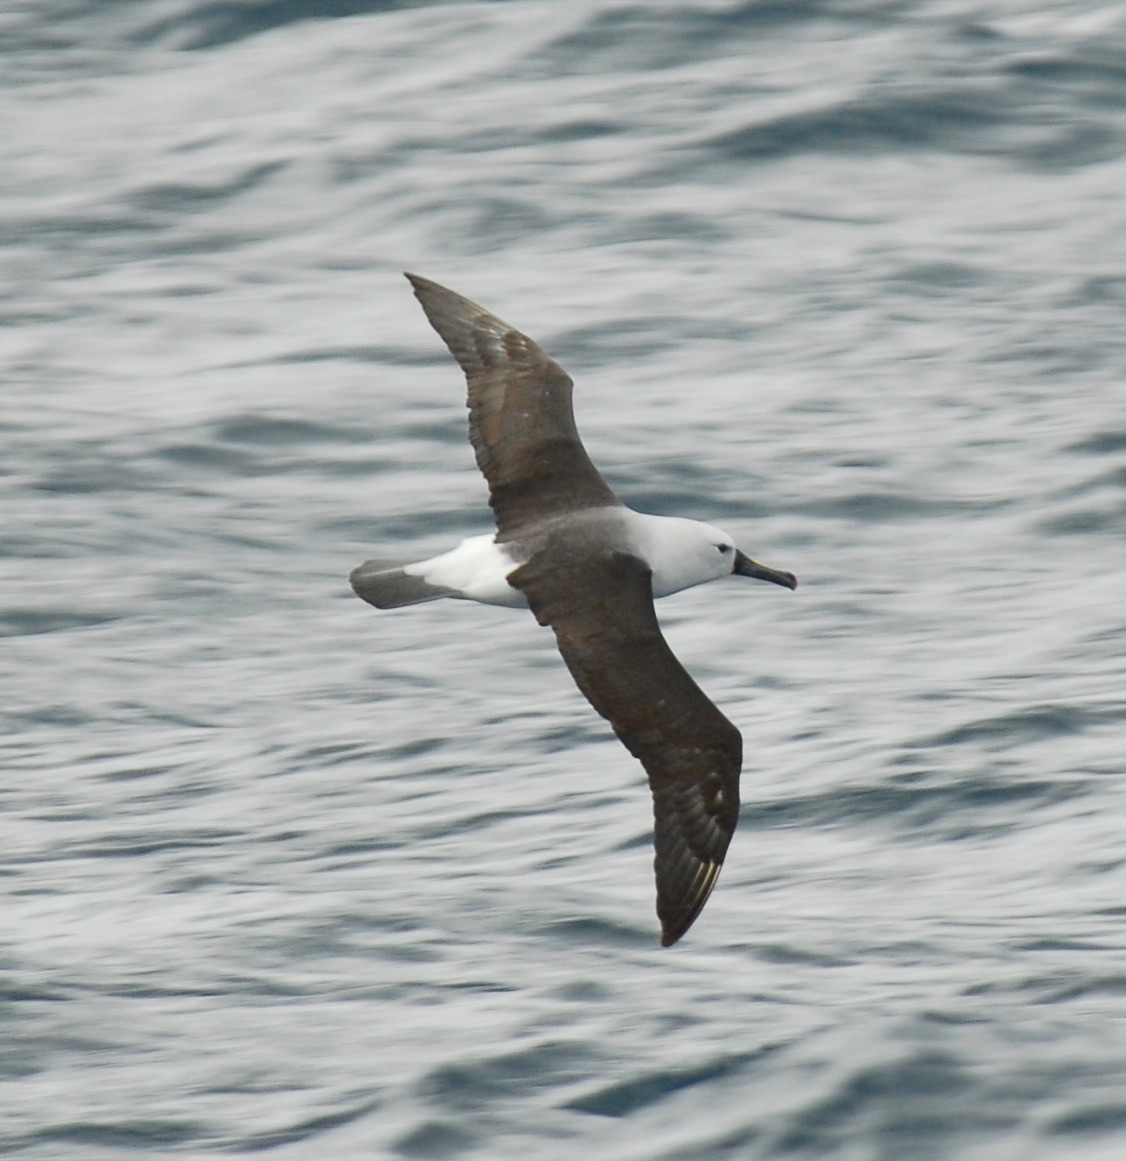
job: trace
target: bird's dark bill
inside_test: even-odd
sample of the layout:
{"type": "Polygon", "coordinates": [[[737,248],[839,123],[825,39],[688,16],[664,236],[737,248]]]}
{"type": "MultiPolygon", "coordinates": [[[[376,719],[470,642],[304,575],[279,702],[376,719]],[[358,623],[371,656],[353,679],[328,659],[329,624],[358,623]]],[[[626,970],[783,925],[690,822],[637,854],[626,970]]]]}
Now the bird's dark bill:
{"type": "Polygon", "coordinates": [[[788,588],[792,590],[796,589],[798,582],[796,576],[790,572],[769,567],[756,561],[737,550],[733,572],[735,574],[768,581],[788,588]]]}

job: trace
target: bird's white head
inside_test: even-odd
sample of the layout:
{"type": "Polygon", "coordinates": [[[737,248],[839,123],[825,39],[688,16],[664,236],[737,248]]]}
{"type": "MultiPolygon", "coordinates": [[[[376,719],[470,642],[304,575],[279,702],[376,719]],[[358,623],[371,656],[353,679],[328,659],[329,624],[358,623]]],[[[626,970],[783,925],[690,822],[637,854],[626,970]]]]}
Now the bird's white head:
{"type": "Polygon", "coordinates": [[[736,547],[734,538],[722,530],[701,522],[680,518],[646,516],[644,520],[644,553],[653,571],[652,585],[654,597],[662,597],[686,588],[733,574],[754,577],[794,589],[798,583],[793,574],[763,565],[747,556],[736,547]]]}

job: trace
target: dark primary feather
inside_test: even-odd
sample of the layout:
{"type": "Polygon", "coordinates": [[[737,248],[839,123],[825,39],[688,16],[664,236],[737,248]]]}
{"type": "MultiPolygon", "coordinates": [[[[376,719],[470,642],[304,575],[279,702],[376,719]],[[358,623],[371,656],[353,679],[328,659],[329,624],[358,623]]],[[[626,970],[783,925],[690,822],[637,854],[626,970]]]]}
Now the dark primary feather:
{"type": "Polygon", "coordinates": [[[545,568],[545,552],[535,556],[510,576],[510,582],[523,591],[539,623],[552,626],[562,655],[579,688],[646,770],[654,799],[657,902],[664,947],[676,942],[697,918],[713,888],[737,822],[742,746],[740,733],[711,702],[676,659],[660,631],[653,604],[650,569],[644,561],[627,553],[570,556],[555,547],[545,568]]]}
{"type": "Polygon", "coordinates": [[[512,538],[519,527],[583,509],[621,504],[589,459],[580,441],[572,410],[572,380],[535,342],[471,301],[427,279],[406,274],[427,317],[467,375],[470,437],[480,469],[487,481],[501,541],[512,538]]]}

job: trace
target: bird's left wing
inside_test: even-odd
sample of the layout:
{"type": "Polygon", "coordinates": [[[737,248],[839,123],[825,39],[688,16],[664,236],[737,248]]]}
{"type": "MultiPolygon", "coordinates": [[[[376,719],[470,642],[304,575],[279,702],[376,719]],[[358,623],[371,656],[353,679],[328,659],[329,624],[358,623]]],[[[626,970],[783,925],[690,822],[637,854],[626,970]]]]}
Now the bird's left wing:
{"type": "Polygon", "coordinates": [[[742,740],[740,734],[699,688],[671,651],[660,630],[653,603],[650,566],[630,553],[616,552],[545,567],[535,556],[508,577],[511,584],[524,592],[539,623],[553,627],[561,654],[581,691],[646,770],[654,799],[657,902],[664,947],[676,942],[698,917],[715,883],[738,819],[742,740]]]}
{"type": "Polygon", "coordinates": [[[588,508],[620,506],[620,502],[589,459],[578,434],[572,409],[572,379],[531,339],[470,300],[430,280],[408,273],[407,277],[427,317],[465,372],[468,387],[469,433],[479,467],[487,481],[501,541],[514,539],[525,526],[588,508]]]}

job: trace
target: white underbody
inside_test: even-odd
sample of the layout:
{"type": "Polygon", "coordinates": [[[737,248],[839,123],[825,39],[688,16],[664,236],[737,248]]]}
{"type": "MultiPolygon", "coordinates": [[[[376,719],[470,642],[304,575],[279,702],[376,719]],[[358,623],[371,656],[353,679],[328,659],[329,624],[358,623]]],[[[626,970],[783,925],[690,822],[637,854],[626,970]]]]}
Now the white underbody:
{"type": "MultiPolygon", "coordinates": [[[[623,522],[623,546],[646,561],[653,571],[652,586],[655,599],[732,573],[734,542],[720,530],[693,520],[646,515],[624,508],[617,510],[623,522]],[[721,546],[732,546],[729,553],[720,552],[721,546]]],[[[422,578],[429,584],[449,589],[454,597],[498,606],[527,608],[525,595],[508,583],[507,577],[523,563],[503,544],[497,544],[492,534],[467,538],[451,551],[403,568],[404,573],[422,578]]]]}
{"type": "Polygon", "coordinates": [[[408,574],[421,577],[429,584],[453,590],[452,596],[481,603],[511,607],[528,607],[524,594],[507,583],[507,576],[518,567],[520,562],[512,558],[504,545],[497,544],[491,534],[464,539],[455,549],[402,569],[408,574]]]}

